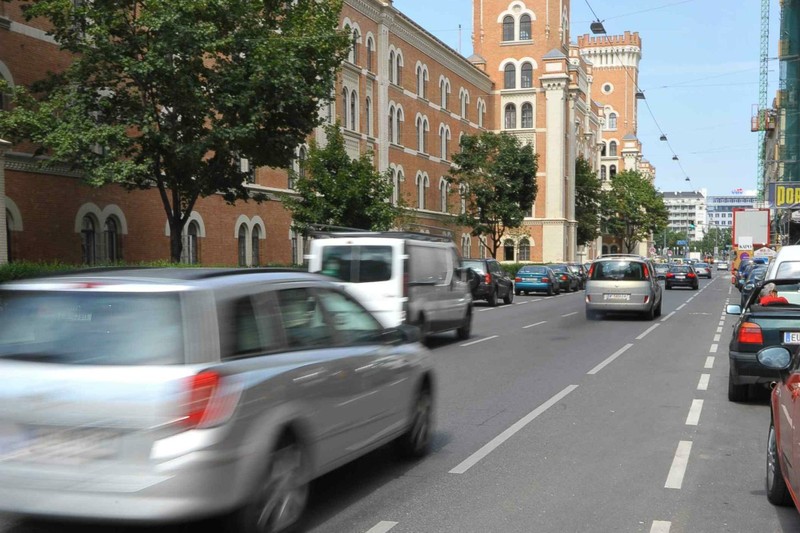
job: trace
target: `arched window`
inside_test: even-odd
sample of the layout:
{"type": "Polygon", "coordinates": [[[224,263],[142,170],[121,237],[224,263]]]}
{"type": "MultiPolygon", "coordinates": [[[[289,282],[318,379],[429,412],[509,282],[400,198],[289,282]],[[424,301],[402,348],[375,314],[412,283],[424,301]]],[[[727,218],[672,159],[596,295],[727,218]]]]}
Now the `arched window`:
{"type": "Polygon", "coordinates": [[[354,131],[358,131],[357,122],[357,106],[358,100],[356,91],[352,91],[350,99],[350,129],[354,131]]]}
{"type": "Polygon", "coordinates": [[[609,114],[608,119],[608,129],[612,130],[616,130],[617,128],[617,114],[613,112],[609,114]]]}
{"type": "Polygon", "coordinates": [[[371,119],[372,117],[371,100],[368,96],[365,101],[365,113],[366,131],[367,135],[372,136],[373,134],[372,121],[371,119]]]}
{"type": "Polygon", "coordinates": [[[403,57],[399,52],[395,58],[395,84],[402,87],[402,75],[403,61],[403,57]]]}
{"type": "Polygon", "coordinates": [[[533,128],[533,113],[532,104],[527,102],[522,105],[521,112],[521,122],[522,120],[521,128],[533,128]]]}
{"type": "Polygon", "coordinates": [[[514,41],[514,20],[512,16],[509,15],[503,18],[503,32],[502,41],[514,41]]]}
{"type": "Polygon", "coordinates": [[[462,183],[459,187],[460,205],[460,214],[466,214],[468,188],[462,183]]]}
{"type": "Polygon", "coordinates": [[[404,180],[404,175],[402,169],[396,169],[393,176],[393,181],[392,202],[396,207],[400,202],[400,194],[401,184],[404,180]]]}
{"type": "Polygon", "coordinates": [[[524,14],[520,17],[519,38],[521,40],[531,40],[531,18],[528,14],[524,14]]]}
{"type": "Polygon", "coordinates": [[[509,63],[505,66],[504,71],[504,89],[516,89],[516,69],[514,65],[509,63]]]}
{"type": "Polygon", "coordinates": [[[427,98],[427,90],[428,74],[426,69],[420,64],[417,68],[417,96],[423,98],[427,98]]]}
{"type": "Polygon", "coordinates": [[[342,127],[347,128],[349,123],[348,120],[348,112],[349,108],[348,104],[349,96],[349,92],[347,88],[342,88],[342,108],[341,115],[342,127]]]}
{"type": "Polygon", "coordinates": [[[14,259],[12,252],[15,249],[12,245],[12,227],[14,227],[14,221],[13,217],[8,209],[6,209],[6,236],[7,260],[11,263],[14,259]]]}
{"type": "Polygon", "coordinates": [[[396,117],[395,124],[396,134],[395,133],[396,140],[397,145],[403,145],[402,133],[404,117],[403,113],[402,108],[398,107],[396,110],[396,117]]]}
{"type": "Polygon", "coordinates": [[[251,242],[252,266],[259,266],[260,264],[260,225],[254,225],[252,229],[251,242]]]}
{"type": "Polygon", "coordinates": [[[306,177],[307,152],[306,148],[303,146],[301,146],[298,153],[298,177],[302,179],[306,177]]]}
{"type": "Polygon", "coordinates": [[[82,259],[84,264],[93,265],[96,263],[96,223],[92,216],[86,214],[82,220],[81,238],[82,252],[82,259]]]}
{"type": "Polygon", "coordinates": [[[505,108],[504,115],[504,121],[505,129],[516,129],[517,125],[516,116],[516,106],[513,104],[507,104],[505,108]]]}
{"type": "Polygon", "coordinates": [[[418,191],[418,205],[419,209],[426,209],[426,189],[429,185],[429,181],[427,175],[419,175],[417,187],[418,191]]]}
{"type": "Polygon", "coordinates": [[[478,123],[479,127],[483,127],[484,124],[485,106],[484,102],[481,100],[479,100],[478,105],[478,123]]]}
{"type": "Polygon", "coordinates": [[[238,232],[238,265],[241,267],[247,266],[247,229],[246,224],[240,224],[238,232]]]}
{"type": "Polygon", "coordinates": [[[601,165],[600,174],[601,181],[605,181],[607,178],[607,172],[606,167],[605,165],[601,165]]]}
{"type": "Polygon", "coordinates": [[[389,110],[388,125],[389,141],[392,143],[397,144],[397,139],[395,133],[395,110],[394,106],[390,106],[389,110]]]}
{"type": "Polygon", "coordinates": [[[617,169],[616,165],[610,165],[609,170],[609,177],[612,178],[617,174],[617,169]]]}
{"type": "Polygon", "coordinates": [[[440,184],[440,208],[443,213],[448,213],[448,199],[450,187],[446,181],[442,181],[440,184]]]}
{"type": "Polygon", "coordinates": [[[360,35],[358,30],[354,28],[351,42],[352,46],[351,51],[351,62],[357,65],[359,61],[359,45],[360,35]]]}
{"type": "Polygon", "coordinates": [[[198,239],[199,233],[199,227],[196,221],[192,220],[188,224],[186,231],[186,235],[183,252],[184,262],[188,264],[199,264],[199,243],[198,239]]]}
{"type": "Polygon", "coordinates": [[[526,62],[522,64],[521,71],[521,88],[532,88],[533,84],[533,67],[530,62],[526,62]]]}
{"type": "Polygon", "coordinates": [[[423,117],[419,117],[417,121],[418,151],[422,153],[427,153],[426,140],[426,131],[429,130],[427,118],[423,117]]]}
{"type": "Polygon", "coordinates": [[[607,154],[607,145],[605,141],[603,141],[601,145],[601,156],[605,157],[607,154]]]}
{"type": "Polygon", "coordinates": [[[448,81],[444,78],[440,79],[440,104],[443,109],[447,110],[448,101],[449,85],[448,81]]]}
{"type": "Polygon", "coordinates": [[[530,241],[526,238],[522,238],[519,243],[519,251],[517,259],[519,261],[530,261],[530,241]]]}
{"type": "Polygon", "coordinates": [[[470,236],[465,234],[466,235],[462,235],[461,246],[461,253],[463,257],[471,257],[471,247],[470,236]]]}
{"type": "Polygon", "coordinates": [[[460,114],[462,119],[467,119],[467,112],[469,100],[469,94],[465,89],[461,94],[460,104],[461,104],[460,114]]]}
{"type": "Polygon", "coordinates": [[[609,144],[609,148],[610,156],[617,156],[617,142],[612,140],[609,144]]]}
{"type": "Polygon", "coordinates": [[[514,254],[515,248],[513,240],[509,239],[506,239],[503,244],[504,254],[504,261],[514,261],[515,259],[514,254]]]}
{"type": "Polygon", "coordinates": [[[394,75],[395,71],[395,53],[393,50],[389,52],[388,62],[389,70],[388,69],[389,75],[389,79],[390,83],[396,83],[396,79],[394,75]]]}
{"type": "Polygon", "coordinates": [[[368,71],[372,71],[373,67],[374,43],[371,36],[367,38],[366,45],[366,67],[368,71]]]}
{"type": "Polygon", "coordinates": [[[106,254],[106,259],[111,262],[116,262],[122,259],[119,241],[118,223],[114,217],[108,217],[105,222],[104,235],[106,254]]]}

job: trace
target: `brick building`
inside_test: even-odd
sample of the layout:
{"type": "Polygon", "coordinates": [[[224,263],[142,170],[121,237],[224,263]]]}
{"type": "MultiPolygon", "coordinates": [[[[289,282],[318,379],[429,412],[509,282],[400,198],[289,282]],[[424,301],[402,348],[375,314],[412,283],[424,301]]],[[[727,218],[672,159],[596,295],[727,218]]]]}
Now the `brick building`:
{"type": "MultiPolygon", "coordinates": [[[[341,69],[332,101],[319,111],[326,121],[340,120],[350,155],[372,151],[377,169],[389,172],[395,188],[393,201],[403,199],[415,228],[446,228],[466,256],[484,256],[487,250],[454,220],[462,207],[460,192],[449,188],[445,180],[461,135],[488,130],[509,132],[532,144],[539,155],[538,194],[521,228],[508,232],[499,259],[527,261],[558,261],[592,258],[600,246],[586,252],[576,243],[574,158],[582,154],[601,171],[613,140],[619,143],[620,165],[641,163],[641,146],[625,136],[636,134],[636,102],[625,100],[631,86],[611,72],[601,78],[616,88],[605,95],[597,94],[599,70],[596,56],[581,49],[603,48],[591,38],[569,43],[569,2],[540,0],[484,0],[474,3],[474,55],[467,60],[396,9],[390,0],[346,0],[340,23],[352,30],[354,47],[341,69]],[[616,132],[608,128],[608,110],[618,113],[616,132]]],[[[0,204],[4,203],[7,231],[0,233],[0,246],[10,259],[55,260],[90,263],[120,259],[130,261],[169,258],[169,228],[157,190],[128,192],[114,184],[97,189],[83,184],[78,173],[67,170],[42,174],[23,145],[5,151],[4,173],[0,172],[0,204]]],[[[240,202],[230,207],[220,195],[198,200],[184,234],[184,260],[191,263],[243,265],[302,262],[303,241],[291,231],[291,214],[281,205],[280,196],[294,192],[286,171],[259,167],[250,186],[272,199],[264,203],[240,202]]],[[[39,23],[24,21],[16,2],[0,3],[0,77],[14,84],[28,85],[48,71],[62,69],[69,61],[39,23]]],[[[626,47],[641,46],[637,34],[625,34],[617,44],[626,47]]],[[[295,169],[302,172],[307,146],[298,147],[295,169]]],[[[638,52],[630,51],[631,68],[638,77],[638,52]]],[[[313,136],[324,144],[322,129],[313,136]]]]}

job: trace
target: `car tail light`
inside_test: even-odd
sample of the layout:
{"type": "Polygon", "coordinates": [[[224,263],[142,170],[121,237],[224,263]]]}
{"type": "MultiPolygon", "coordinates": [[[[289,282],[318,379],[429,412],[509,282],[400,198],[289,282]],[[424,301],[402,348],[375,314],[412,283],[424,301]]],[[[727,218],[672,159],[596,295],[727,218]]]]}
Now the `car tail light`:
{"type": "Polygon", "coordinates": [[[645,265],[643,265],[643,273],[645,278],[649,278],[649,270],[647,266],[645,265]]]}
{"type": "Polygon", "coordinates": [[[592,302],[591,301],[591,295],[587,294],[585,300],[588,303],[592,302]]]}
{"type": "Polygon", "coordinates": [[[763,344],[763,338],[762,331],[759,325],[751,322],[743,322],[739,329],[737,339],[739,343],[754,344],[763,344]]]}
{"type": "Polygon", "coordinates": [[[668,272],[665,277],[668,278],[673,278],[675,274],[668,272]]]}
{"type": "Polygon", "coordinates": [[[644,303],[648,303],[650,298],[649,299],[649,295],[645,295],[644,298],[644,303]]]}
{"type": "Polygon", "coordinates": [[[520,277],[515,277],[515,282],[521,282],[522,280],[522,278],[520,277]]]}
{"type": "Polygon", "coordinates": [[[566,280],[568,279],[566,275],[561,275],[561,280],[566,280]]]}
{"type": "Polygon", "coordinates": [[[550,281],[551,280],[547,277],[542,277],[541,280],[541,282],[545,283],[549,283],[550,281]]]}
{"type": "Polygon", "coordinates": [[[491,274],[487,273],[486,272],[484,280],[486,284],[490,284],[492,283],[492,279],[491,274]]]}
{"type": "Polygon", "coordinates": [[[241,394],[241,388],[228,381],[215,371],[203,371],[187,379],[189,402],[185,406],[184,416],[181,420],[182,425],[188,429],[205,428],[221,424],[229,419],[235,409],[241,394]]]}
{"type": "Polygon", "coordinates": [[[588,276],[590,278],[591,278],[594,270],[595,266],[596,265],[592,264],[589,269],[588,276]]]}
{"type": "Polygon", "coordinates": [[[696,276],[695,274],[690,272],[691,273],[687,273],[687,278],[695,278],[696,276]]]}

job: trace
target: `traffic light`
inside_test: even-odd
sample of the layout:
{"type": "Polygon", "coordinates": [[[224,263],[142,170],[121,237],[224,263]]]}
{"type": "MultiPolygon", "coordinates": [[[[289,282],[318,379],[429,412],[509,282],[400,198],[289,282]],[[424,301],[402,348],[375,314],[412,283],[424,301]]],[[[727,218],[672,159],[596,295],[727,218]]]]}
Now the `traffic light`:
{"type": "Polygon", "coordinates": [[[693,224],[691,224],[689,225],[690,229],[695,229],[695,225],[693,224]]]}

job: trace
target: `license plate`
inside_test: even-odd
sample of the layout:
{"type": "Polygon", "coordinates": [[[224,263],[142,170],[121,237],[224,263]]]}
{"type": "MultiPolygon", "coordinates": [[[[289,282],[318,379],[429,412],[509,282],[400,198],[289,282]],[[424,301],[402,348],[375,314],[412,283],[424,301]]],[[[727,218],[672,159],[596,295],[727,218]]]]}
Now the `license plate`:
{"type": "Polygon", "coordinates": [[[784,339],[783,344],[800,344],[800,332],[784,332],[784,339]]]}
{"type": "Polygon", "coordinates": [[[676,275],[676,279],[681,279],[681,280],[685,279],[685,275],[676,275]]]}
{"type": "Polygon", "coordinates": [[[7,434],[0,441],[0,461],[7,460],[15,460],[48,463],[67,464],[82,464],[92,461],[111,457],[116,454],[119,440],[119,433],[112,430],[93,428],[86,428],[51,430],[24,428],[7,434]]]}
{"type": "Polygon", "coordinates": [[[614,300],[629,301],[630,299],[630,294],[605,294],[604,297],[605,300],[614,300]]]}

